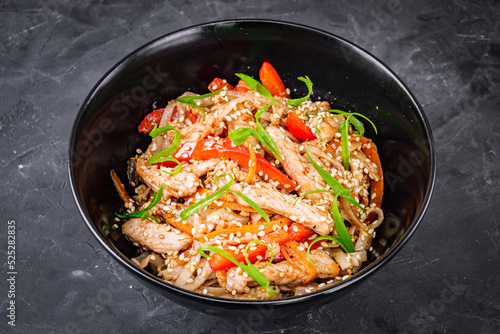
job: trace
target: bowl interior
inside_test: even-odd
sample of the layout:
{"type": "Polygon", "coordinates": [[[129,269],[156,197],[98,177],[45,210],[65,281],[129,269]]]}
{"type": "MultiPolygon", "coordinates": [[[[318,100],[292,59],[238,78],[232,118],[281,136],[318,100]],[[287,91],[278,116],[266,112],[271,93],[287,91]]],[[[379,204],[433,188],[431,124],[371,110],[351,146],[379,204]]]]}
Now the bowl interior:
{"type": "Polygon", "coordinates": [[[367,126],[367,136],[373,139],[379,150],[386,182],[383,204],[386,219],[379,229],[373,244],[375,255],[371,255],[366,267],[358,275],[363,276],[396,251],[409,237],[421,218],[429,200],[434,176],[434,162],[430,129],[419,105],[399,79],[381,63],[361,49],[338,37],[309,28],[276,22],[231,21],[204,25],[173,33],[150,43],[128,56],[106,74],[90,93],[77,116],[71,138],[69,165],[71,182],[78,206],[94,234],[121,262],[133,267],[126,259],[137,254],[136,249],[118,231],[110,227],[114,224],[114,214],[122,205],[109,175],[110,170],[114,169],[122,180],[126,180],[126,160],[135,154],[137,148],[145,149],[150,141],[149,136],[138,133],[137,128],[144,116],[151,111],[154,103],[160,107],[187,90],[200,93],[207,93],[207,85],[215,77],[225,78],[234,85],[237,81],[234,73],[242,72],[258,78],[258,70],[263,60],[271,62],[281,75],[286,86],[291,88],[293,96],[303,96],[307,89],[296,77],[307,75],[314,84],[313,100],[323,99],[331,102],[332,107],[364,114],[374,122],[378,130],[378,136],[367,126]]]}

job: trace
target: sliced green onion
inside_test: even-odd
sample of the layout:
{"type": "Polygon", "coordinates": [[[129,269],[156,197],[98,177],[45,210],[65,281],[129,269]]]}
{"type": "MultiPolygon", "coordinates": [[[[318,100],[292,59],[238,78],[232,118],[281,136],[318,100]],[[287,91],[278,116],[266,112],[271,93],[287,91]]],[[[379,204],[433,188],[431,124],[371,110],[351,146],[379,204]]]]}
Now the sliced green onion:
{"type": "Polygon", "coordinates": [[[157,162],[163,162],[168,161],[176,163],[177,165],[176,169],[172,172],[169,172],[162,169],[159,169],[163,172],[170,175],[175,175],[179,173],[182,169],[181,163],[176,158],[172,157],[166,157],[157,162]]]}
{"type": "MultiPolygon", "coordinates": [[[[338,242],[346,252],[350,253],[355,251],[354,249],[354,245],[351,239],[346,227],[340,214],[338,206],[337,201],[339,194],[335,194],[333,191],[329,190],[316,189],[305,193],[299,196],[295,202],[294,207],[298,201],[303,197],[313,193],[327,192],[335,195],[334,197],[332,209],[332,215],[334,219],[335,225],[335,229],[339,238],[332,237],[340,240],[338,242]]],[[[310,245],[307,252],[308,260],[312,263],[309,257],[309,251],[310,245]]]]}
{"type": "Polygon", "coordinates": [[[256,128],[257,132],[261,135],[264,141],[264,145],[268,148],[277,160],[281,162],[282,160],[279,150],[272,138],[259,122],[256,123],[256,128]]]}
{"type": "Polygon", "coordinates": [[[221,177],[228,175],[232,178],[228,182],[217,190],[203,199],[191,205],[181,212],[180,216],[182,220],[184,220],[191,216],[191,215],[207,206],[219,198],[224,195],[234,182],[234,177],[230,174],[224,173],[226,174],[222,174],[215,178],[215,181],[221,177]]]}
{"type": "Polygon", "coordinates": [[[282,160],[279,150],[273,140],[268,133],[260,123],[259,119],[263,112],[267,110],[271,105],[266,105],[258,110],[255,115],[256,123],[256,130],[249,128],[240,128],[231,130],[228,134],[228,137],[232,140],[235,145],[241,145],[247,140],[249,136],[253,136],[263,144],[274,156],[277,160],[281,162],[282,160]]]}
{"type": "Polygon", "coordinates": [[[180,145],[181,140],[181,136],[179,131],[175,128],[171,126],[165,126],[167,127],[162,127],[158,129],[153,129],[157,132],[154,133],[158,135],[160,134],[167,131],[173,130],[174,132],[174,138],[171,144],[165,149],[155,154],[151,157],[148,159],[147,164],[151,165],[162,161],[165,157],[169,157],[170,156],[177,151],[180,145]],[[159,132],[161,133],[156,133],[159,132]]]}
{"type": "Polygon", "coordinates": [[[335,229],[339,238],[341,241],[340,245],[343,247],[346,252],[350,253],[355,251],[354,246],[347,229],[340,214],[339,209],[337,204],[338,194],[336,194],[334,199],[334,203],[332,211],[333,211],[333,216],[335,224],[335,229]]]}
{"type": "Polygon", "coordinates": [[[154,193],[153,198],[151,202],[146,209],[141,210],[136,212],[124,215],[119,214],[115,213],[116,216],[123,219],[136,218],[140,218],[143,220],[147,218],[148,216],[148,211],[158,203],[159,203],[162,197],[165,184],[162,184],[159,189],[158,192],[154,193]]]}
{"type": "Polygon", "coordinates": [[[148,218],[149,218],[156,222],[158,224],[160,224],[157,218],[153,216],[148,215],[148,216],[145,217],[148,218]]]}
{"type": "Polygon", "coordinates": [[[203,119],[205,119],[205,115],[206,115],[204,108],[200,107],[196,102],[193,101],[209,97],[215,95],[219,93],[223,90],[226,85],[225,86],[218,90],[213,92],[201,95],[189,96],[185,96],[176,98],[175,101],[176,101],[187,104],[193,107],[195,107],[199,109],[203,112],[203,119]]]}
{"type": "Polygon", "coordinates": [[[159,128],[157,124],[154,124],[154,126],[152,130],[150,131],[149,136],[153,137],[151,138],[155,138],[157,137],[163,133],[170,130],[174,130],[174,127],[170,126],[166,126],[160,127],[159,128]]]}
{"type": "Polygon", "coordinates": [[[341,138],[342,156],[344,168],[347,172],[349,169],[349,141],[348,137],[349,123],[349,117],[350,119],[349,115],[344,122],[339,127],[341,134],[341,138]]]}
{"type": "Polygon", "coordinates": [[[305,83],[308,89],[308,94],[305,96],[301,98],[297,99],[288,99],[287,104],[295,107],[299,107],[301,103],[309,99],[312,92],[313,83],[311,81],[308,76],[304,76],[306,77],[298,77],[298,81],[299,80],[305,83]]]}
{"type": "MultiPolygon", "coordinates": [[[[198,253],[205,258],[211,257],[204,252],[206,251],[210,251],[218,254],[226,258],[232,262],[240,268],[250,276],[257,282],[266,290],[269,295],[275,294],[275,290],[269,290],[270,281],[257,269],[250,263],[247,265],[241,263],[236,260],[236,258],[228,252],[218,247],[213,246],[209,245],[201,245],[198,249],[198,253]]],[[[247,261],[249,262],[246,253],[246,248],[245,250],[245,256],[247,261]]]]}
{"type": "Polygon", "coordinates": [[[361,117],[368,121],[372,126],[376,134],[378,134],[377,129],[373,122],[368,118],[362,114],[358,113],[351,113],[336,109],[332,109],[330,110],[326,110],[326,112],[336,113],[345,117],[347,115],[352,115],[350,121],[356,129],[360,134],[358,135],[362,136],[364,133],[364,127],[363,123],[355,116],[361,117]]]}
{"type": "Polygon", "coordinates": [[[264,140],[262,137],[257,131],[251,128],[237,128],[239,129],[234,129],[229,132],[228,134],[228,138],[232,139],[233,143],[236,145],[240,145],[244,143],[248,138],[250,136],[252,136],[259,140],[264,146],[265,144],[264,140]]]}
{"type": "Polygon", "coordinates": [[[279,150],[273,140],[268,133],[260,123],[259,119],[263,112],[264,112],[272,105],[266,105],[258,110],[255,115],[256,123],[256,129],[257,131],[261,136],[263,140],[261,141],[264,145],[265,147],[269,149],[276,159],[281,162],[282,160],[279,150]]]}
{"type": "MultiPolygon", "coordinates": [[[[377,134],[377,129],[373,122],[365,116],[361,114],[357,113],[349,113],[341,110],[335,109],[325,111],[328,112],[335,113],[346,118],[338,128],[341,133],[341,137],[342,153],[343,163],[345,170],[349,170],[349,158],[348,137],[349,123],[353,125],[355,129],[359,132],[358,136],[364,135],[365,129],[363,124],[356,116],[361,117],[365,119],[371,124],[377,134]]],[[[315,122],[314,128],[318,136],[324,143],[328,144],[322,137],[320,132],[318,128],[318,124],[322,119],[336,117],[334,116],[324,116],[318,118],[315,122]]]]}
{"type": "Polygon", "coordinates": [[[275,104],[274,99],[272,95],[260,82],[256,80],[252,77],[245,74],[240,73],[236,73],[235,75],[245,82],[252,90],[256,89],[258,93],[259,93],[263,95],[268,98],[273,105],[275,104]]]}
{"type": "Polygon", "coordinates": [[[295,206],[298,202],[301,199],[306,196],[310,194],[317,193],[321,193],[326,192],[331,193],[335,195],[336,194],[332,191],[330,190],[317,189],[309,191],[305,193],[304,193],[298,197],[295,201],[293,205],[295,206]]]}
{"type": "Polygon", "coordinates": [[[229,190],[227,191],[235,194],[242,198],[245,202],[259,213],[266,221],[265,227],[266,226],[270,223],[270,221],[269,216],[264,212],[262,208],[259,206],[252,200],[248,197],[242,193],[238,191],[233,190],[229,190]]]}
{"type": "MultiPolygon", "coordinates": [[[[322,236],[315,238],[309,245],[307,249],[307,257],[308,261],[314,266],[317,267],[321,266],[319,265],[314,264],[310,258],[310,250],[313,244],[319,241],[324,240],[328,240],[333,241],[339,244],[346,252],[350,253],[350,252],[346,250],[348,246],[343,244],[342,242],[343,241],[338,238],[334,236],[322,236]]],[[[353,248],[352,252],[356,251],[353,248]]],[[[352,241],[351,239],[351,243],[352,245],[352,241]]]]}
{"type": "Polygon", "coordinates": [[[308,150],[307,142],[305,146],[308,157],[310,161],[320,175],[323,179],[330,187],[334,192],[345,199],[350,203],[361,209],[365,214],[366,212],[356,201],[346,188],[341,185],[333,176],[320,166],[317,162],[313,160],[308,150]]]}
{"type": "Polygon", "coordinates": [[[262,114],[272,105],[269,104],[261,108],[256,112],[255,117],[256,121],[259,122],[259,119],[262,114]]]}

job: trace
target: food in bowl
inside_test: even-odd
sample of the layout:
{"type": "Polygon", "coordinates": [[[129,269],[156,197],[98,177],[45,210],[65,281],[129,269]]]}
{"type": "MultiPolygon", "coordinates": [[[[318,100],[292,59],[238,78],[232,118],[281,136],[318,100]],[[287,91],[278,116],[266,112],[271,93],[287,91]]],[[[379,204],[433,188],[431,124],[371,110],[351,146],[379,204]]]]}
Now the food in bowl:
{"type": "Polygon", "coordinates": [[[147,115],[139,126],[139,131],[153,137],[145,153],[140,150],[128,162],[129,179],[136,192],[131,198],[113,170],[111,175],[127,212],[115,214],[117,222],[123,222],[121,230],[143,253],[132,260],[137,266],[148,269],[164,280],[184,289],[218,297],[245,299],[270,299],[301,295],[341,282],[357,272],[366,260],[376,229],[385,218],[381,207],[384,185],[382,168],[375,144],[364,136],[365,124],[375,127],[364,115],[330,108],[328,101],[310,101],[313,84],[307,76],[298,78],[308,89],[308,95],[293,99],[272,65],[264,62],[259,72],[260,82],[245,74],[237,73],[238,82],[234,87],[224,79],[216,78],[207,86],[211,93],[199,95],[188,92],[147,115]]]}

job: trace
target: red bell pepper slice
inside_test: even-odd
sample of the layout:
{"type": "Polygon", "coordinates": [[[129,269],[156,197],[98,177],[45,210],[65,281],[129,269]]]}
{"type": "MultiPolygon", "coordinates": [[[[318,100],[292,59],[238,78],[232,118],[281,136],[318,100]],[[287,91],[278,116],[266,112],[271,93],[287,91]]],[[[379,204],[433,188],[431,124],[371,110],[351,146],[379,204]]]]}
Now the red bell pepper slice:
{"type": "Polygon", "coordinates": [[[286,91],[286,89],[282,81],[277,72],[271,64],[267,62],[264,62],[261,67],[259,73],[260,81],[268,90],[273,96],[286,97],[288,98],[289,96],[286,91]]]}
{"type": "Polygon", "coordinates": [[[291,240],[299,241],[303,241],[305,240],[314,234],[315,234],[314,230],[311,229],[299,223],[294,222],[294,223],[289,227],[287,232],[291,235],[291,240]]]}
{"type": "Polygon", "coordinates": [[[297,138],[303,141],[314,140],[316,137],[311,130],[300,118],[295,112],[290,112],[287,117],[286,122],[288,130],[297,138]]]}
{"type": "MultiPolygon", "coordinates": [[[[283,230],[280,229],[263,236],[259,239],[270,245],[274,243],[280,245],[291,240],[289,234],[283,230]]],[[[232,267],[236,265],[231,261],[224,257],[218,254],[215,254],[210,257],[209,263],[213,271],[227,269],[232,267]]],[[[268,249],[265,245],[257,243],[250,246],[247,251],[248,258],[251,263],[257,262],[259,256],[263,259],[268,249]]],[[[244,248],[240,248],[237,254],[234,250],[228,249],[224,249],[228,252],[235,257],[238,262],[242,263],[246,263],[244,255],[244,248]]]]}
{"type": "Polygon", "coordinates": [[[250,91],[250,88],[246,82],[242,80],[239,80],[237,86],[236,84],[235,90],[239,92],[246,92],[250,91]]]}
{"type": "Polygon", "coordinates": [[[216,91],[226,86],[228,90],[234,90],[234,87],[220,78],[217,77],[212,80],[212,82],[208,85],[208,89],[212,92],[216,91]]]}
{"type": "MultiPolygon", "coordinates": [[[[208,138],[195,142],[188,142],[181,145],[178,151],[174,154],[174,158],[180,161],[189,161],[190,159],[199,160],[208,160],[214,158],[227,159],[235,161],[239,165],[243,167],[248,167],[250,159],[250,154],[248,148],[242,145],[234,146],[230,138],[224,138],[216,140],[212,138],[208,138]]],[[[289,178],[264,158],[260,155],[256,153],[257,166],[255,171],[260,175],[262,171],[262,177],[268,176],[268,179],[278,183],[278,188],[284,188],[292,192],[296,187],[296,183],[289,178]]],[[[166,167],[170,167],[175,166],[171,162],[159,163],[166,167]]]]}
{"type": "Polygon", "coordinates": [[[147,115],[146,116],[140,124],[138,130],[143,133],[148,133],[153,129],[155,124],[159,124],[163,115],[165,108],[161,108],[155,110],[147,115]]]}

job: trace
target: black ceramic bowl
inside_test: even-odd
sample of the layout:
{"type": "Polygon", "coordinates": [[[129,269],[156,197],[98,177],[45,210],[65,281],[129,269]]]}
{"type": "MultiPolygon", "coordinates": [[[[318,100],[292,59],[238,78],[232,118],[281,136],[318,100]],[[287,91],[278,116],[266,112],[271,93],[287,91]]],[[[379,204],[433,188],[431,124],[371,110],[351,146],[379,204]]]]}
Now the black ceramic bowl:
{"type": "Polygon", "coordinates": [[[244,310],[257,306],[272,306],[274,310],[300,309],[304,306],[324,303],[348,291],[358,283],[366,279],[399,251],[412,235],[422,218],[430,199],[435,175],[435,161],[430,128],[421,107],[408,89],[394,73],[372,55],[343,39],[328,33],[299,25],[273,21],[237,20],[205,24],[172,33],[149,43],[127,56],[102,77],[85,100],[75,120],[69,151],[69,171],[73,193],[81,214],[93,234],[111,255],[132,272],[142,278],[146,286],[181,304],[211,313],[220,314],[229,310],[244,310]],[[385,218],[372,245],[374,250],[364,268],[351,278],[335,286],[303,296],[267,301],[230,300],[202,295],[178,288],[135,266],[129,259],[137,254],[136,248],[117,230],[110,228],[114,221],[114,214],[122,205],[109,175],[111,169],[116,170],[122,180],[126,180],[126,161],[139,148],[145,149],[151,140],[148,136],[137,132],[137,128],[144,116],[151,111],[154,103],[160,107],[187,90],[205,93],[209,82],[215,77],[227,78],[233,85],[238,81],[233,73],[242,72],[258,78],[258,70],[264,60],[270,61],[279,72],[286,86],[292,88],[292,95],[305,96],[306,88],[296,77],[308,75],[314,84],[313,100],[323,99],[331,102],[332,107],[365,114],[376,124],[379,134],[368,131],[367,136],[373,138],[379,150],[386,182],[383,203],[385,218]]]}

